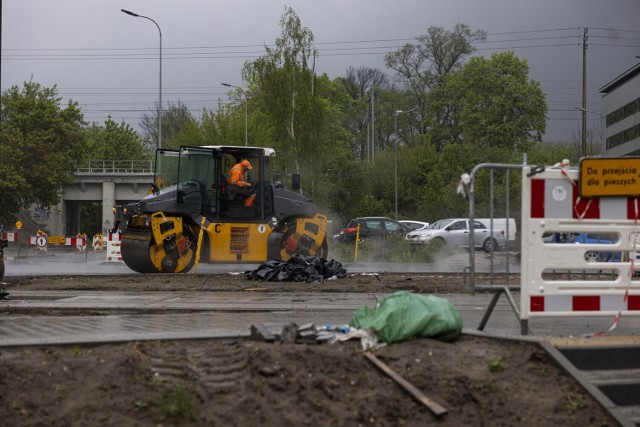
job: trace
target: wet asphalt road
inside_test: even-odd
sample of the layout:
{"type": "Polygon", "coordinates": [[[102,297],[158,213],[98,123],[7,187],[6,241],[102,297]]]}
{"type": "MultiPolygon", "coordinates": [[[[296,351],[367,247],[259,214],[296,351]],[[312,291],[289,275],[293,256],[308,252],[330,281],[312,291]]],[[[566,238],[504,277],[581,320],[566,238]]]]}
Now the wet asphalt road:
{"type": "MultiPolygon", "coordinates": [[[[107,261],[105,252],[94,253],[89,251],[87,254],[58,254],[47,258],[34,256],[13,261],[5,260],[5,277],[41,275],[75,275],[130,274],[135,273],[122,262],[107,261]]],[[[344,263],[343,265],[349,273],[372,272],[404,273],[409,272],[432,273],[463,273],[470,265],[471,260],[468,253],[462,252],[431,263],[402,264],[396,263],[370,263],[366,262],[344,263]]],[[[497,253],[492,256],[480,252],[475,254],[475,271],[480,272],[504,272],[519,273],[520,267],[513,254],[497,253]]],[[[203,263],[198,266],[198,274],[212,274],[232,272],[240,272],[256,269],[260,264],[209,264],[203,263]]]]}
{"type": "MultiPolygon", "coordinates": [[[[342,325],[348,323],[356,309],[364,304],[372,308],[384,294],[340,293],[323,294],[302,292],[298,293],[223,292],[209,293],[187,292],[162,292],[154,293],[79,291],[12,291],[9,300],[0,302],[4,306],[20,308],[22,313],[39,308],[73,310],[81,314],[89,310],[100,311],[102,315],[44,316],[32,315],[5,316],[0,324],[0,346],[124,341],[143,339],[172,339],[235,336],[248,336],[252,324],[262,323],[273,333],[279,333],[284,325],[294,323],[299,325],[308,323],[342,325]],[[108,310],[118,314],[103,315],[108,310]]],[[[613,319],[609,316],[590,317],[584,316],[560,317],[541,317],[529,320],[529,338],[588,336],[608,329],[613,319]]],[[[113,275],[133,273],[122,263],[97,260],[84,263],[7,263],[5,277],[72,274],[113,275]]],[[[447,263],[413,265],[345,264],[348,272],[463,272],[469,263],[468,254],[461,254],[447,263]]],[[[478,293],[472,296],[467,294],[447,294],[446,298],[460,311],[465,331],[476,331],[490,302],[491,294],[478,293]]],[[[484,330],[488,335],[520,337],[521,326],[505,297],[501,296],[484,330]]],[[[198,270],[198,274],[213,274],[234,271],[239,272],[254,269],[258,265],[219,265],[201,264],[198,270]]],[[[618,327],[609,335],[635,335],[640,329],[640,317],[623,317],[618,327]]],[[[505,271],[507,265],[477,254],[476,271],[505,271]]],[[[518,266],[509,264],[509,272],[519,272],[518,266]]],[[[514,296],[519,304],[519,293],[514,296]]]]}
{"type": "MultiPolygon", "coordinates": [[[[262,323],[274,334],[280,333],[283,326],[292,322],[301,325],[307,323],[341,325],[347,324],[358,307],[366,305],[372,308],[384,294],[340,293],[325,294],[304,292],[295,293],[199,292],[156,292],[152,293],[80,291],[14,291],[10,300],[1,302],[5,306],[23,309],[55,308],[83,312],[112,310],[120,314],[106,315],[47,316],[27,315],[4,317],[0,325],[0,346],[15,345],[126,341],[142,339],[170,339],[239,336],[248,336],[252,324],[262,323]]],[[[541,338],[556,336],[588,336],[608,328],[613,318],[605,316],[599,317],[573,316],[564,318],[536,318],[529,321],[530,337],[541,338]]],[[[446,298],[460,311],[465,330],[476,330],[492,296],[486,294],[447,294],[446,298]]],[[[484,332],[497,336],[520,336],[520,324],[506,300],[502,296],[487,324],[484,332]]],[[[640,327],[640,319],[636,317],[624,317],[612,335],[635,335],[640,327]]]]}

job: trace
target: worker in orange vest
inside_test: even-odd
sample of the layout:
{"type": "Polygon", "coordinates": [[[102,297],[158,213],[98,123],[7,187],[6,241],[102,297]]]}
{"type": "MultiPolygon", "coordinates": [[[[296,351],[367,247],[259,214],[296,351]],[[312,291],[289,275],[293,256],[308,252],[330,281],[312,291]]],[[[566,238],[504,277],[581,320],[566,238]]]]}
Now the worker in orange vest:
{"type": "Polygon", "coordinates": [[[250,163],[246,158],[240,162],[236,164],[229,170],[228,187],[229,194],[240,195],[246,197],[244,205],[247,206],[253,206],[255,198],[255,192],[251,183],[247,181],[246,176],[247,171],[253,169],[250,163]]]}

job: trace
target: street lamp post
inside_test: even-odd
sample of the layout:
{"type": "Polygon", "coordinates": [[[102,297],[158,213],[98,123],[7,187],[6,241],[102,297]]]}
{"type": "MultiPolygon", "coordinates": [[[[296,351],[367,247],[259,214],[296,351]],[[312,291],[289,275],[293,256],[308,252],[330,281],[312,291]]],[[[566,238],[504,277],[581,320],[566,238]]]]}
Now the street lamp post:
{"type": "Polygon", "coordinates": [[[395,207],[395,219],[398,220],[398,150],[397,127],[397,119],[400,114],[407,114],[416,110],[417,107],[407,111],[397,110],[394,114],[394,140],[395,138],[394,147],[394,185],[395,207]]]}
{"type": "Polygon", "coordinates": [[[240,90],[243,94],[245,107],[245,146],[248,146],[248,115],[247,98],[246,91],[242,88],[238,86],[226,83],[221,83],[223,86],[236,88],[240,90]]]}
{"type": "Polygon", "coordinates": [[[397,153],[398,149],[397,134],[397,119],[398,115],[404,111],[402,110],[397,110],[394,115],[394,140],[395,138],[394,147],[394,183],[395,187],[394,191],[395,199],[395,220],[398,221],[398,164],[397,153]]]}
{"type": "MultiPolygon", "coordinates": [[[[605,115],[599,112],[580,107],[573,107],[577,110],[579,110],[584,113],[588,113],[595,114],[600,116],[600,121],[601,143],[601,154],[604,154],[605,150],[605,139],[603,122],[605,117],[605,115]]],[[[586,138],[583,138],[583,149],[582,147],[583,154],[586,158],[586,138]]]]}
{"type": "Polygon", "coordinates": [[[134,17],[138,17],[146,19],[154,23],[158,29],[159,33],[159,97],[158,110],[157,108],[158,116],[158,148],[162,148],[162,34],[161,29],[157,22],[151,18],[123,9],[121,9],[122,12],[129,15],[134,17]]]}

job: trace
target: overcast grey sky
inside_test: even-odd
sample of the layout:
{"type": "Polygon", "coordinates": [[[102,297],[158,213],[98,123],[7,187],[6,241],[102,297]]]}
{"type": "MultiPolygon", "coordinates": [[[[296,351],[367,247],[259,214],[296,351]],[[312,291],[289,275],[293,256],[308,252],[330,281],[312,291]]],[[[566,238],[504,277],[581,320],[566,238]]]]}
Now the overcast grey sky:
{"type": "MultiPolygon", "coordinates": [[[[117,121],[125,120],[136,128],[141,115],[153,108],[158,99],[158,61],[159,33],[153,22],[121,13],[122,8],[153,18],[162,29],[163,57],[163,103],[183,101],[198,118],[202,108],[215,109],[219,98],[226,102],[227,89],[219,84],[224,82],[241,86],[241,69],[244,63],[262,55],[264,43],[271,45],[280,34],[279,21],[286,5],[293,8],[305,26],[313,32],[320,55],[316,69],[332,78],[343,76],[348,66],[366,66],[379,68],[392,75],[384,66],[383,55],[425,33],[429,26],[440,26],[450,30],[458,21],[488,32],[487,43],[477,44],[475,55],[486,55],[511,49],[520,57],[528,60],[531,78],[541,82],[549,107],[546,141],[565,139],[580,131],[580,117],[582,74],[582,27],[588,27],[587,79],[588,109],[600,112],[599,88],[638,62],[640,54],[640,0],[288,0],[247,0],[225,1],[200,0],[1,0],[2,4],[2,32],[1,87],[3,91],[30,79],[45,86],[57,84],[60,95],[78,101],[88,121],[103,123],[109,113],[117,121]]],[[[589,127],[600,127],[599,115],[588,114],[589,127]]]]}

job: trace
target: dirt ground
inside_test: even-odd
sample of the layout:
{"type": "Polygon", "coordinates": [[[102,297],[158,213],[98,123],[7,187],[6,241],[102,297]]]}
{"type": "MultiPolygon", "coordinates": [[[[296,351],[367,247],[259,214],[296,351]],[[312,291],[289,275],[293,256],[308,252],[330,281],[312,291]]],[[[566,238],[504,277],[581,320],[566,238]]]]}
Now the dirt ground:
{"type": "MultiPolygon", "coordinates": [[[[461,293],[468,292],[468,277],[455,273],[418,273],[396,274],[392,273],[366,274],[348,274],[348,278],[336,280],[328,280],[318,283],[296,282],[267,282],[247,280],[243,273],[232,273],[205,275],[186,273],[181,274],[144,275],[140,274],[125,275],[71,276],[19,276],[5,279],[8,291],[17,290],[84,290],[107,291],[197,291],[209,292],[222,291],[247,291],[256,290],[266,292],[297,292],[301,291],[322,292],[391,292],[402,290],[424,293],[461,293]]],[[[486,281],[487,274],[478,274],[476,281],[486,281]]],[[[511,283],[519,282],[519,275],[511,274],[511,283]]]]}
{"type": "MultiPolygon", "coordinates": [[[[295,344],[269,343],[240,339],[138,342],[83,346],[14,347],[0,349],[0,425],[15,426],[121,425],[142,426],[204,425],[211,426],[401,426],[434,425],[452,426],[513,425],[613,426],[615,421],[535,343],[463,335],[451,344],[421,337],[375,350],[374,355],[432,400],[443,406],[448,412],[439,418],[365,358],[359,340],[333,344],[295,344]]],[[[463,276],[451,274],[405,274],[351,275],[345,279],[317,284],[252,282],[239,275],[156,275],[7,278],[8,290],[51,290],[55,289],[133,291],[242,291],[393,292],[399,290],[445,295],[468,291],[463,276]]],[[[0,304],[0,321],[10,321],[13,312],[0,304]]]]}

